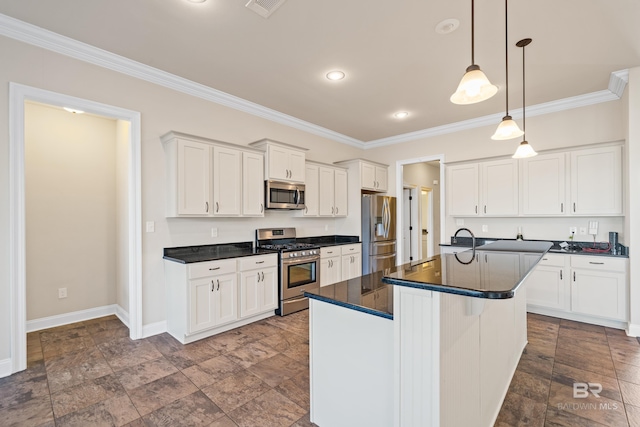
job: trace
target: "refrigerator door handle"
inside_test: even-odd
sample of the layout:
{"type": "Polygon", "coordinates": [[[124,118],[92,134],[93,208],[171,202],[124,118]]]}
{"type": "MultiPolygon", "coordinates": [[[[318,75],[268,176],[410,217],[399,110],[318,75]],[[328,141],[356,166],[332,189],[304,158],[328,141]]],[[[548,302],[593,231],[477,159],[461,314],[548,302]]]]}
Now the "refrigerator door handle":
{"type": "Polygon", "coordinates": [[[389,202],[387,198],[385,198],[386,212],[385,232],[385,238],[389,238],[390,225],[391,219],[389,202]]]}

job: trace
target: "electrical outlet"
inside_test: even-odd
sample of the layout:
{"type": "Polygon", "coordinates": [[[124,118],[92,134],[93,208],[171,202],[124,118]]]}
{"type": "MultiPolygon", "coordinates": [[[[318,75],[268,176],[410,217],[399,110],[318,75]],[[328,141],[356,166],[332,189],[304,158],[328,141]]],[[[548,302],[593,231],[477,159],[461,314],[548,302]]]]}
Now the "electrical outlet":
{"type": "Polygon", "coordinates": [[[212,227],[211,230],[211,237],[218,237],[218,228],[216,227],[212,227]]]}
{"type": "Polygon", "coordinates": [[[577,227],[570,227],[569,229],[569,233],[570,235],[575,234],[577,234],[577,227]]]}
{"type": "Polygon", "coordinates": [[[585,227],[580,227],[579,232],[580,235],[586,235],[587,233],[587,228],[585,227]]]}
{"type": "Polygon", "coordinates": [[[60,299],[67,298],[67,288],[59,288],[58,291],[58,298],[60,299]]]}
{"type": "Polygon", "coordinates": [[[464,219],[456,219],[456,226],[463,226],[464,224],[464,219]]]}
{"type": "Polygon", "coordinates": [[[147,233],[151,233],[155,232],[155,222],[153,221],[147,221],[146,224],[146,231],[147,233]]]}
{"type": "Polygon", "coordinates": [[[325,225],[324,228],[325,231],[328,231],[329,230],[329,226],[327,225],[325,225]]]}

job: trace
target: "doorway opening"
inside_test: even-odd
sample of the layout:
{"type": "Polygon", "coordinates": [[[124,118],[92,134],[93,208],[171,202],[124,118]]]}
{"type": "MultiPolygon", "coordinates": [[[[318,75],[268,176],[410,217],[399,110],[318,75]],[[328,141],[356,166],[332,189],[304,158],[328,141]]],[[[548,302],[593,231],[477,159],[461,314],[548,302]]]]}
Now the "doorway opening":
{"type": "Polygon", "coordinates": [[[439,254],[439,243],[443,243],[441,232],[445,227],[444,202],[444,169],[442,165],[445,155],[436,155],[432,156],[403,160],[396,162],[396,172],[397,194],[402,194],[403,202],[398,205],[398,220],[397,229],[402,239],[398,248],[398,259],[405,263],[431,257],[439,254]]]}
{"type": "Polygon", "coordinates": [[[125,164],[126,178],[125,211],[126,219],[123,223],[126,228],[125,242],[127,255],[125,277],[126,283],[128,312],[117,313],[129,328],[131,339],[142,338],[142,307],[141,295],[142,291],[141,256],[141,204],[140,113],[87,100],[10,82],[10,227],[11,233],[10,237],[11,341],[11,374],[26,369],[27,354],[26,347],[27,318],[26,313],[26,226],[25,203],[25,111],[27,103],[37,103],[60,107],[66,107],[117,120],[127,122],[125,133],[126,160],[125,164]]]}

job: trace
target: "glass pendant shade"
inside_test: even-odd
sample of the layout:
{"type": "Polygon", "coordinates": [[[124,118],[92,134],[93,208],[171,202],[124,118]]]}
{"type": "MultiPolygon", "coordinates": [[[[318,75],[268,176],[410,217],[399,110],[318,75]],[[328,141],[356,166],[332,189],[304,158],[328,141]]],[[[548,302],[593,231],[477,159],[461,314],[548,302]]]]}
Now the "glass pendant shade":
{"type": "Polygon", "coordinates": [[[479,66],[474,64],[468,67],[455,93],[450,97],[450,101],[455,104],[465,105],[480,102],[490,98],[496,94],[498,90],[496,86],[491,84],[485,74],[480,70],[479,66]]]}
{"type": "Polygon", "coordinates": [[[537,155],[537,154],[530,144],[525,140],[520,143],[520,144],[517,150],[513,156],[511,157],[515,159],[516,159],[533,157],[537,155]]]}
{"type": "Polygon", "coordinates": [[[507,115],[502,120],[491,139],[496,140],[507,140],[519,137],[523,135],[524,133],[518,126],[511,116],[507,115]]]}

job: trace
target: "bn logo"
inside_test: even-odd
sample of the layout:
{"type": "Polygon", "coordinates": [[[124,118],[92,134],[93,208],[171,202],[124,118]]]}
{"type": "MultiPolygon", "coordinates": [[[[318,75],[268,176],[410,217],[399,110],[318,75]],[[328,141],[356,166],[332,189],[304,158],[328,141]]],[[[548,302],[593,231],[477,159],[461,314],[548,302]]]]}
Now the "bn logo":
{"type": "Polygon", "coordinates": [[[589,395],[590,391],[595,397],[599,398],[599,395],[603,388],[600,383],[590,383],[575,382],[573,385],[573,398],[587,398],[589,395]]]}

